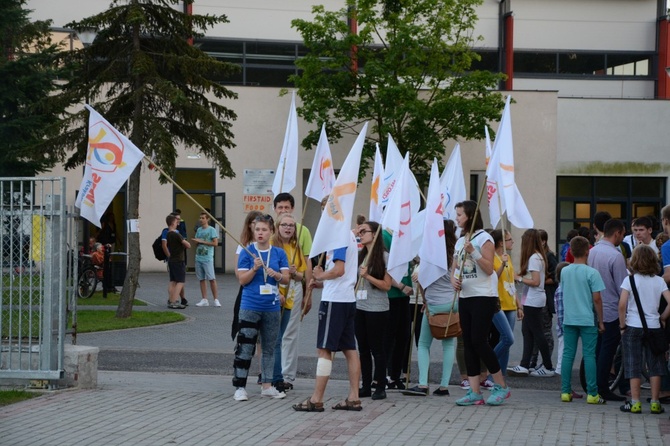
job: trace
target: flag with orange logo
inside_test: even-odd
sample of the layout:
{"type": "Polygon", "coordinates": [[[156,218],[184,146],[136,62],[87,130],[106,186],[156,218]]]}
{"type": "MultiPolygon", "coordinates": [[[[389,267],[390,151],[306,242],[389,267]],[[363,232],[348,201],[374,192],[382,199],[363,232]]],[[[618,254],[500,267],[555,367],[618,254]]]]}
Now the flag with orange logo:
{"type": "Polygon", "coordinates": [[[380,222],[382,217],[382,212],[383,208],[380,197],[384,172],[384,168],[379,145],[377,144],[376,149],[374,166],[372,179],[369,214],[368,220],[371,221],[380,222]]]}
{"type": "Polygon", "coordinates": [[[289,193],[295,188],[296,182],[298,159],[298,121],[295,100],[295,90],[292,97],[283,145],[273,183],[272,190],[275,197],[280,193],[284,192],[289,193]]]}
{"type": "Polygon", "coordinates": [[[335,181],[335,176],[331,153],[326,132],[325,125],[323,123],[319,140],[317,146],[309,178],[305,192],[306,196],[320,202],[323,198],[328,196],[331,192],[335,181]]]}
{"type": "Polygon", "coordinates": [[[351,225],[361,157],[367,131],[368,124],[366,123],[354,143],[338,175],[320,218],[314,237],[309,257],[317,257],[320,253],[347,246],[350,238],[351,225]]]}
{"type": "Polygon", "coordinates": [[[100,221],[104,213],[118,191],[145,155],[138,148],[91,107],[86,105],[90,113],[89,118],[89,137],[84,174],[75,203],[76,207],[80,208],[80,215],[98,227],[101,227],[100,221]]]}
{"type": "Polygon", "coordinates": [[[419,252],[419,256],[421,260],[421,265],[419,269],[418,278],[419,282],[424,289],[441,277],[447,274],[448,268],[448,262],[445,243],[443,195],[445,190],[441,187],[438,166],[435,158],[432,165],[426,201],[426,207],[427,213],[425,219],[422,242],[419,252]]]}
{"type": "Polygon", "coordinates": [[[387,269],[389,274],[397,283],[408,273],[408,262],[412,260],[415,255],[412,251],[412,219],[417,210],[413,209],[411,199],[412,179],[409,164],[409,153],[405,154],[395,189],[386,208],[381,222],[383,227],[393,231],[392,240],[387,263],[387,269]]]}
{"type": "Polygon", "coordinates": [[[486,171],[487,179],[487,195],[491,224],[495,229],[503,213],[507,213],[507,219],[515,226],[519,228],[533,228],[534,222],[515,182],[513,146],[510,106],[511,96],[508,96],[486,171]]]}

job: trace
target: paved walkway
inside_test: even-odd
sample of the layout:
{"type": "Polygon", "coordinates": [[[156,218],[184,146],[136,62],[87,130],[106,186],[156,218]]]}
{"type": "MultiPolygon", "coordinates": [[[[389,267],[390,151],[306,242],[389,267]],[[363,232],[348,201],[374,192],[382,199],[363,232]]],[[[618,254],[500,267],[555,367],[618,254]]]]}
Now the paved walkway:
{"type": "MultiPolygon", "coordinates": [[[[347,394],[347,383],[341,379],[331,379],[326,394],[326,411],[322,413],[296,413],[289,406],[309,397],[313,386],[313,366],[301,366],[304,377],[296,381],[294,390],[283,400],[261,399],[259,385],[249,384],[250,401],[234,402],[230,375],[224,370],[202,367],[201,357],[226,357],[233,352],[229,332],[230,311],[236,290],[232,276],[226,275],[219,280],[223,308],[196,308],[195,279],[189,281],[187,286],[190,305],[184,312],[190,320],[170,326],[80,335],[79,345],[93,345],[101,347],[101,365],[106,355],[113,362],[128,356],[134,358],[125,369],[146,371],[123,371],[100,365],[97,390],[69,390],[50,392],[45,396],[0,409],[0,444],[15,445],[283,445],[345,444],[350,445],[406,444],[591,445],[670,445],[670,421],[667,414],[659,416],[650,415],[646,404],[642,415],[624,414],[613,402],[603,406],[587,405],[584,399],[562,404],[557,390],[559,379],[510,379],[512,397],[501,407],[478,406],[461,408],[452,403],[465,392],[453,385],[449,397],[410,397],[391,391],[383,402],[363,399],[363,412],[335,412],[329,407],[347,394]]],[[[139,297],[151,303],[151,309],[165,309],[165,278],[161,274],[142,275],[139,297]]],[[[312,314],[305,319],[301,344],[301,362],[313,356],[316,319],[312,314]]],[[[515,349],[511,357],[517,359],[521,353],[515,349]]]]}

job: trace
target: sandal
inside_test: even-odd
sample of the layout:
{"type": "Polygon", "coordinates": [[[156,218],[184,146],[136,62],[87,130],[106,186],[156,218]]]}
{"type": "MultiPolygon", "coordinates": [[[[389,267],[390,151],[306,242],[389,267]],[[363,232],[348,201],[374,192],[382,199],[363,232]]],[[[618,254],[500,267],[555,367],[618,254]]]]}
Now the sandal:
{"type": "Polygon", "coordinates": [[[333,410],[337,410],[358,411],[362,410],[361,400],[357,400],[351,401],[346,399],[343,401],[338,403],[332,407],[333,410]]]}
{"type": "Polygon", "coordinates": [[[311,398],[308,398],[302,402],[298,404],[293,405],[292,407],[295,411],[314,412],[324,412],[323,402],[315,403],[311,402],[311,398]]]}

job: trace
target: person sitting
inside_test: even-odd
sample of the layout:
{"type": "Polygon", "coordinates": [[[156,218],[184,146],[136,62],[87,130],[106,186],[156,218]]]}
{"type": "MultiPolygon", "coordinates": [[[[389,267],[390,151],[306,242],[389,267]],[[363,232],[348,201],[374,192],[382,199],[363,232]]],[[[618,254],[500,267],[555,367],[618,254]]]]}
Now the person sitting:
{"type": "Polygon", "coordinates": [[[102,243],[98,242],[94,244],[94,248],[91,254],[91,261],[95,268],[96,272],[96,276],[98,280],[103,280],[103,271],[104,257],[105,249],[102,243]]]}

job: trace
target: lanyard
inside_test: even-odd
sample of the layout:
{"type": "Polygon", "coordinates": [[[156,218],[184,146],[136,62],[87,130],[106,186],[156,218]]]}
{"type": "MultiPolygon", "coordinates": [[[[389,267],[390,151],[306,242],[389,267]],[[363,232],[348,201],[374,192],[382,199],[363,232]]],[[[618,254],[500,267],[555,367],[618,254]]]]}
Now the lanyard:
{"type": "Polygon", "coordinates": [[[263,271],[264,283],[267,283],[267,268],[269,267],[270,263],[271,254],[272,250],[272,246],[269,246],[268,251],[267,259],[264,263],[263,261],[261,252],[257,245],[258,244],[254,242],[254,247],[258,253],[260,259],[263,264],[263,271]]]}

